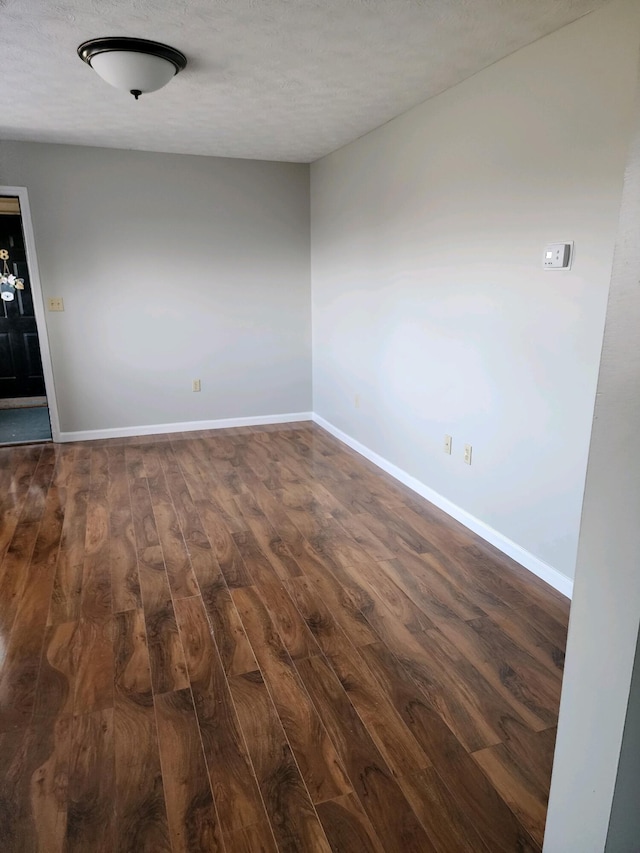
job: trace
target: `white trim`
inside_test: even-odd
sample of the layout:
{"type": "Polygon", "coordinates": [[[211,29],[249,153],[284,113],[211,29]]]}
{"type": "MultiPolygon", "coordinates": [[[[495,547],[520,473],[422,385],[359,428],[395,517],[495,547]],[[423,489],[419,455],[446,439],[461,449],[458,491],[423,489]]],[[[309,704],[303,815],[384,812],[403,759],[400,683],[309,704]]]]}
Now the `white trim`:
{"type": "Polygon", "coordinates": [[[0,195],[9,196],[15,196],[19,197],[22,224],[30,283],[42,362],[45,388],[50,417],[53,442],[61,441],[59,418],[52,363],[47,330],[45,310],[38,264],[27,189],[23,187],[0,186],[0,195]]]}
{"type": "Polygon", "coordinates": [[[271,415],[261,415],[245,417],[149,425],[133,426],[59,433],[59,441],[63,442],[86,441],[181,432],[201,430],[222,429],[245,426],[252,426],[309,421],[313,419],[312,412],[300,412],[271,415]]]}
{"type": "Polygon", "coordinates": [[[347,434],[317,414],[313,413],[312,420],[335,437],[424,498],[438,507],[472,531],[566,596],[571,598],[573,591],[573,581],[505,536],[438,493],[417,479],[347,434]]]}

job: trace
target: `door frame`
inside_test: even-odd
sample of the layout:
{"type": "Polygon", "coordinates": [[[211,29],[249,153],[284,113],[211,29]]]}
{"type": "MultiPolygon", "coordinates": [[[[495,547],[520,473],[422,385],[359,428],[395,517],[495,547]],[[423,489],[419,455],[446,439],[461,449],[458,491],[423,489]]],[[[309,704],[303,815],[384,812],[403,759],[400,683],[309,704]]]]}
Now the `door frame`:
{"type": "Polygon", "coordinates": [[[60,442],[60,426],[56,395],[53,369],[46,322],[46,315],[35,245],[35,236],[33,230],[27,189],[23,187],[0,186],[0,196],[13,196],[19,198],[21,220],[25,243],[26,256],[42,363],[46,396],[51,424],[53,442],[60,442]]]}

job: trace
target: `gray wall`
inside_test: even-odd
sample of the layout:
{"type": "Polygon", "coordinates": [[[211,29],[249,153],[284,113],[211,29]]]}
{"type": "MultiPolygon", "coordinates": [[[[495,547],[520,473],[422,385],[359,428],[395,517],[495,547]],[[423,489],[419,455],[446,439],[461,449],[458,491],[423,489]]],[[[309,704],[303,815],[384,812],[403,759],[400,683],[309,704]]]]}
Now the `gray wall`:
{"type": "Polygon", "coordinates": [[[573,576],[595,389],[631,118],[640,27],[640,3],[619,0],[518,52],[311,166],[314,412],[568,577],[573,576]],[[541,255],[547,242],[575,240],[575,258],[571,272],[545,272],[541,255]],[[464,443],[473,444],[473,465],[466,466],[461,455],[464,443]],[[442,453],[444,434],[453,435],[453,456],[442,453]]]}
{"type": "Polygon", "coordinates": [[[62,432],[310,411],[311,406],[309,228],[309,166],[2,141],[0,147],[0,185],[24,186],[28,189],[44,296],[63,296],[65,313],[46,313],[62,432]],[[202,380],[202,392],[193,394],[190,382],[196,377],[202,380]]]}
{"type": "MultiPolygon", "coordinates": [[[[574,593],[572,602],[557,739],[544,846],[545,853],[601,853],[605,849],[617,778],[621,785],[638,783],[639,763],[635,748],[640,720],[637,695],[630,697],[640,623],[640,459],[637,448],[640,425],[640,348],[637,341],[640,322],[640,99],[637,104],[634,139],[629,157],[607,313],[584,498],[574,593]]],[[[631,847],[619,843],[638,821],[639,804],[636,798],[634,813],[626,816],[627,822],[613,825],[609,853],[637,853],[640,838],[631,847]]],[[[622,799],[633,792],[620,789],[617,794],[622,799]]]]}

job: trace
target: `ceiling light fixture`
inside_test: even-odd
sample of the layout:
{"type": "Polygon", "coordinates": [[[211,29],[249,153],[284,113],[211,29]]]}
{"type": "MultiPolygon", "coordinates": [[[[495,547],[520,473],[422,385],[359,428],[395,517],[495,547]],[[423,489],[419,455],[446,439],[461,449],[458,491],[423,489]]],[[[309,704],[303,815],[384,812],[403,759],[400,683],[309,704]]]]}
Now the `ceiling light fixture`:
{"type": "Polygon", "coordinates": [[[137,100],[141,94],[155,91],[163,87],[180,71],[184,69],[187,63],[186,57],[179,51],[167,45],[143,39],[120,37],[107,37],[86,41],[76,49],[80,58],[94,69],[99,76],[112,86],[129,92],[137,100]]]}

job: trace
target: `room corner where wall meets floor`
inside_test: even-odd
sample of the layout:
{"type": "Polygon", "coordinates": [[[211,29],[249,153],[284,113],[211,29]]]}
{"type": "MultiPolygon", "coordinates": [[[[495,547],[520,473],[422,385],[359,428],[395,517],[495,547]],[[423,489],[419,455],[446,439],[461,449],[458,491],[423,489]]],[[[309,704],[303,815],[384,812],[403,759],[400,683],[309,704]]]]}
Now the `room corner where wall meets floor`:
{"type": "Polygon", "coordinates": [[[573,593],[573,581],[520,546],[472,515],[439,494],[431,488],[362,444],[318,415],[313,414],[312,418],[314,422],[382,470],[440,509],[493,546],[570,599],[573,593]]]}

